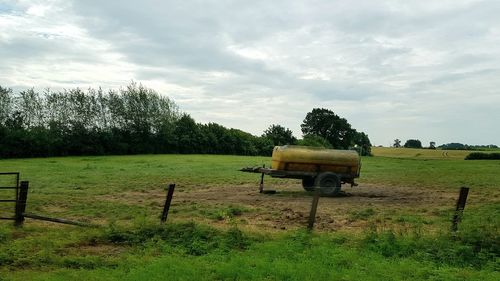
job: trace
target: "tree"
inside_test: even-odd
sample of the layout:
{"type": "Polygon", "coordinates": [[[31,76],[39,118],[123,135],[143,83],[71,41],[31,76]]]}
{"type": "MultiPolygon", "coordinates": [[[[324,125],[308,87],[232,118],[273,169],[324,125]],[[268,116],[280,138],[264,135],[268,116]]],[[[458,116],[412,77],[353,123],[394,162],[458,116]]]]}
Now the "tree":
{"type": "Polygon", "coordinates": [[[458,143],[447,143],[449,144],[444,144],[440,146],[439,147],[443,149],[452,150],[466,150],[468,146],[466,144],[458,143]]]}
{"type": "Polygon", "coordinates": [[[325,138],[334,148],[341,149],[348,149],[353,144],[356,132],[347,121],[347,120],[336,115],[333,111],[322,108],[316,108],[307,114],[301,126],[302,131],[304,135],[316,135],[325,138]]]}
{"type": "Polygon", "coordinates": [[[304,146],[322,147],[325,148],[332,148],[330,143],[324,138],[320,136],[314,135],[305,135],[302,140],[298,140],[298,144],[304,146]]]}
{"type": "Polygon", "coordinates": [[[368,135],[363,132],[357,132],[356,130],[355,134],[354,143],[360,150],[360,155],[365,156],[370,156],[371,154],[371,147],[372,145],[369,139],[368,135]]]}
{"type": "Polygon", "coordinates": [[[82,90],[78,88],[54,92],[47,88],[42,94],[30,89],[16,93],[8,88],[0,87],[0,157],[16,157],[119,154],[154,153],[206,153],[250,155],[270,155],[275,144],[280,145],[297,143],[291,131],[278,125],[273,125],[265,132],[265,136],[259,137],[237,129],[229,129],[215,123],[199,124],[188,114],[181,114],[176,104],[168,98],[140,84],[133,82],[125,88],[118,90],[110,90],[106,93],[99,89],[82,90]]]}
{"type": "Polygon", "coordinates": [[[429,147],[429,149],[436,149],[436,145],[435,147],[436,143],[433,141],[431,141],[429,147]]]}
{"type": "Polygon", "coordinates": [[[410,139],[406,141],[404,145],[405,148],[422,148],[422,145],[420,140],[416,139],[410,139]]]}
{"type": "Polygon", "coordinates": [[[397,148],[401,147],[401,140],[397,139],[395,139],[394,142],[393,147],[397,148]]]}
{"type": "Polygon", "coordinates": [[[197,153],[201,142],[202,137],[201,133],[200,128],[193,118],[187,114],[183,114],[180,118],[175,124],[174,135],[177,140],[177,149],[179,153],[187,154],[192,153],[197,153]]]}
{"type": "Polygon", "coordinates": [[[293,135],[293,132],[289,129],[279,125],[272,125],[267,129],[265,130],[263,135],[261,136],[267,138],[272,141],[273,145],[273,146],[277,146],[291,144],[296,144],[297,140],[293,135]]]}
{"type": "Polygon", "coordinates": [[[18,110],[23,117],[24,124],[23,125],[27,128],[32,128],[38,126],[42,126],[44,117],[43,116],[43,102],[39,94],[32,88],[25,91],[21,91],[17,102],[18,110]]]}
{"type": "Polygon", "coordinates": [[[12,104],[11,106],[12,94],[12,90],[8,88],[4,88],[0,86],[0,126],[3,125],[9,116],[11,110],[12,104]]]}

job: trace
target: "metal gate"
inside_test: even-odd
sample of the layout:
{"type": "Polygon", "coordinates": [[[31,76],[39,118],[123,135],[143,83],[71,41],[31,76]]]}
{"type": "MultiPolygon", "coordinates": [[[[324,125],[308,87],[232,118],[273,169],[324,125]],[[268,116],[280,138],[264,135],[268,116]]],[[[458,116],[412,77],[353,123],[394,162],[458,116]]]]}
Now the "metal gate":
{"type": "Polygon", "coordinates": [[[7,216],[7,209],[5,206],[1,206],[4,208],[0,208],[0,220],[17,220],[15,215],[19,198],[19,190],[20,186],[19,177],[19,172],[0,172],[0,204],[7,205],[4,203],[14,203],[10,205],[14,205],[9,213],[12,212],[15,216],[7,216]],[[13,192],[8,196],[7,190],[12,190],[13,192]]]}
{"type": "Polygon", "coordinates": [[[0,172],[0,205],[7,203],[11,203],[13,205],[10,211],[6,211],[10,208],[1,208],[4,206],[0,206],[0,220],[14,220],[14,225],[19,227],[23,225],[25,218],[29,218],[34,219],[54,222],[82,226],[93,226],[92,224],[64,219],[47,217],[25,212],[29,185],[29,181],[20,181],[19,176],[19,172],[0,172]],[[13,190],[11,196],[15,198],[6,198],[6,190],[13,190]],[[7,216],[6,213],[14,212],[14,216],[7,216]]]}

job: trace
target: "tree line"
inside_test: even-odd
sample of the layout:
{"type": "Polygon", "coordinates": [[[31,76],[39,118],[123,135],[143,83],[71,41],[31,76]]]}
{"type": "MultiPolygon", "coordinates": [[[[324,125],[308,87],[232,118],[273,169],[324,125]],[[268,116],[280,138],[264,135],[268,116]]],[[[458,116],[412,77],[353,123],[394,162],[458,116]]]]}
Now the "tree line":
{"type": "MultiPolygon", "coordinates": [[[[215,123],[202,124],[197,122],[188,114],[181,112],[174,101],[140,84],[132,83],[122,89],[105,91],[91,88],[85,91],[78,88],[69,90],[57,91],[45,90],[42,94],[31,89],[14,93],[11,89],[0,87],[0,157],[35,157],[81,155],[109,155],[161,153],[259,155],[270,155],[275,145],[296,144],[343,148],[347,148],[351,145],[356,145],[355,137],[362,137],[369,144],[368,136],[354,131],[351,140],[340,145],[333,143],[332,130],[327,133],[314,129],[303,129],[304,136],[303,140],[297,140],[290,130],[279,125],[272,125],[259,137],[238,129],[227,128],[215,123]]],[[[325,110],[337,117],[333,112],[325,110]]]]}
{"type": "MultiPolygon", "coordinates": [[[[436,147],[436,142],[431,141],[427,149],[435,149],[437,148],[447,150],[483,150],[498,149],[498,146],[492,144],[488,145],[470,145],[459,143],[450,143],[441,145],[436,147]]],[[[407,140],[403,146],[401,144],[401,140],[395,139],[392,146],[398,148],[402,147],[407,148],[424,148],[420,140],[416,139],[411,139],[407,140]]]]}

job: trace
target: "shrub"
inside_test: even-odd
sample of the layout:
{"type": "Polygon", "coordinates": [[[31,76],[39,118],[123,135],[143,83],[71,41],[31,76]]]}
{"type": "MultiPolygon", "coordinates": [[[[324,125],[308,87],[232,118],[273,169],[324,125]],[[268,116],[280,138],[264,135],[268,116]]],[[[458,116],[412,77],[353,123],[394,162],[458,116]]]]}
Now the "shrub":
{"type": "Polygon", "coordinates": [[[465,160],[500,160],[500,153],[486,153],[478,152],[475,152],[471,153],[465,157],[465,160]]]}

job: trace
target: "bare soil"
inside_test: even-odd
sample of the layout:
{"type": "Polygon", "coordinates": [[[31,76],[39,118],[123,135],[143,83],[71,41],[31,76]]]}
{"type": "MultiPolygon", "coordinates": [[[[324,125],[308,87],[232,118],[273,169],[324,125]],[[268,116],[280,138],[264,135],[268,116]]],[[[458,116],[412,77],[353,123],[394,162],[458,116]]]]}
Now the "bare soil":
{"type": "MultiPolygon", "coordinates": [[[[393,220],[402,215],[432,215],[434,210],[436,214],[445,206],[452,209],[454,205],[456,195],[445,191],[436,191],[432,192],[401,187],[388,187],[363,185],[354,188],[344,187],[344,194],[337,197],[321,197],[316,215],[316,228],[337,230],[342,229],[364,229],[369,221],[375,218],[386,220],[393,220]],[[363,215],[363,211],[371,208],[367,215],[363,215]]],[[[285,229],[300,227],[307,225],[313,194],[303,190],[301,186],[296,184],[284,184],[275,187],[277,194],[260,194],[256,186],[213,187],[179,195],[178,200],[192,201],[208,205],[220,203],[224,205],[240,205],[255,211],[243,215],[250,225],[257,227],[285,229]]],[[[267,190],[273,187],[266,187],[267,190]]]]}
{"type": "MultiPolygon", "coordinates": [[[[256,230],[280,230],[301,228],[307,225],[313,194],[302,189],[299,181],[291,180],[285,180],[265,186],[265,190],[276,190],[276,194],[269,194],[259,193],[258,186],[249,184],[220,186],[178,187],[175,192],[170,217],[177,218],[209,221],[213,224],[222,224],[236,223],[240,226],[256,230]],[[190,208],[198,210],[223,210],[230,207],[243,208],[243,213],[233,217],[218,219],[204,217],[198,213],[189,213],[190,208]]],[[[427,189],[362,184],[356,187],[343,186],[343,195],[336,197],[321,197],[318,206],[315,228],[320,230],[331,231],[341,230],[354,231],[360,231],[366,229],[369,224],[385,227],[410,223],[415,223],[415,216],[418,223],[429,225],[445,212],[453,210],[457,197],[457,193],[451,190],[427,189]],[[413,217],[412,221],[406,221],[405,217],[413,217]]],[[[128,202],[132,204],[147,204],[161,211],[165,196],[165,192],[155,191],[129,192],[114,196],[108,195],[101,199],[115,201],[128,202]]]]}

